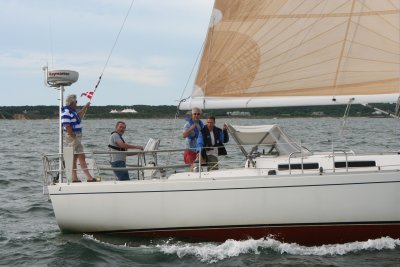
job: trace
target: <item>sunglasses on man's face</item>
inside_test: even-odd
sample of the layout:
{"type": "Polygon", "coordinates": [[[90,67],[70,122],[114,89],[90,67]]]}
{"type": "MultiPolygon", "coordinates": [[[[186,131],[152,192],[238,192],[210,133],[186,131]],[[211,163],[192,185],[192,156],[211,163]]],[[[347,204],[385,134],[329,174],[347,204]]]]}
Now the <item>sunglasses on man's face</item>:
{"type": "Polygon", "coordinates": [[[199,113],[191,113],[194,115],[202,115],[199,113]]]}

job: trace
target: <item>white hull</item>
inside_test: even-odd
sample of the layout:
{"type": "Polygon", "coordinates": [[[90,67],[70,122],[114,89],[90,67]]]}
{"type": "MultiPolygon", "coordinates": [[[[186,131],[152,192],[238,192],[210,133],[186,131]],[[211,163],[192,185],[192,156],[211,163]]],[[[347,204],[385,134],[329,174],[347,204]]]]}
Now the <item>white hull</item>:
{"type": "MultiPolygon", "coordinates": [[[[138,152],[138,165],[124,169],[137,171],[139,179],[146,178],[145,171],[159,173],[159,179],[132,181],[103,181],[99,183],[56,183],[55,174],[71,182],[74,173],[72,148],[62,149],[62,129],[60,128],[60,150],[57,170],[52,161],[44,156],[45,186],[48,190],[59,226],[65,232],[108,232],[140,235],[173,236],[223,240],[229,238],[258,238],[273,234],[279,239],[307,244],[332,243],[388,236],[400,239],[400,155],[396,153],[358,156],[351,151],[335,151],[333,145],[331,153],[315,154],[292,140],[279,125],[240,126],[226,123],[229,133],[246,159],[244,168],[199,173],[184,172],[161,178],[167,168],[172,171],[184,166],[174,165],[162,166],[156,161],[145,163],[146,154],[156,159],[160,151],[154,148],[138,152]]],[[[380,5],[355,1],[243,1],[216,1],[191,97],[180,101],[178,108],[185,109],[200,107],[204,109],[347,104],[346,117],[352,103],[396,102],[398,96],[399,68],[397,61],[399,32],[394,22],[399,21],[399,8],[389,0],[380,5]]],[[[121,168],[111,168],[107,159],[107,166],[96,167],[97,173],[105,171],[121,171],[121,168]]],[[[65,80],[58,78],[51,83],[65,85],[65,80]]],[[[60,87],[60,110],[64,90],[60,87]]],[[[126,153],[122,151],[109,151],[105,153],[126,153]]],[[[302,138],[314,138],[311,134],[302,138]]],[[[203,146],[200,151],[208,151],[203,146]]],[[[168,164],[172,157],[168,154],[168,164]]]]}
{"type": "Polygon", "coordinates": [[[400,176],[399,170],[325,173],[321,175],[314,173],[304,174],[268,175],[266,169],[243,168],[239,170],[225,170],[202,173],[199,180],[199,173],[179,173],[162,180],[118,181],[72,184],[61,183],[48,187],[58,224],[61,230],[67,232],[134,232],[147,231],[155,235],[159,232],[181,230],[187,231],[187,237],[191,237],[191,229],[202,230],[212,229],[245,228],[291,227],[296,226],[357,225],[396,224],[400,223],[400,176]]]}

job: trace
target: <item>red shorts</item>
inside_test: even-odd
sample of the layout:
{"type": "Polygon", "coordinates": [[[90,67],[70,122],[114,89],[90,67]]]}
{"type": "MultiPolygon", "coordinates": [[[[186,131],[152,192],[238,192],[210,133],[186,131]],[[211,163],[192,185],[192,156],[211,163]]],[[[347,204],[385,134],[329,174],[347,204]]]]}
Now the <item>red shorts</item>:
{"type": "Polygon", "coordinates": [[[185,150],[184,153],[184,160],[185,164],[192,164],[195,160],[197,156],[197,153],[194,152],[190,150],[185,150]]]}

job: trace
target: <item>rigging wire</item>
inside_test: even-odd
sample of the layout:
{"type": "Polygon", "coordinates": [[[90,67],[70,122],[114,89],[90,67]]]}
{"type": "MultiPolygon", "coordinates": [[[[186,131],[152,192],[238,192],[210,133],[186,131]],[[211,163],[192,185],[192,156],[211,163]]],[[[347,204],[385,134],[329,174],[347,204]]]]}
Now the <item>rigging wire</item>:
{"type": "Polygon", "coordinates": [[[345,111],[343,118],[342,117],[343,121],[342,126],[340,132],[340,136],[342,136],[345,128],[346,124],[350,109],[352,102],[356,99],[354,98],[350,98],[345,111]]]}
{"type": "MultiPolygon", "coordinates": [[[[198,53],[195,61],[193,65],[190,73],[187,80],[182,92],[179,102],[178,102],[174,120],[174,129],[177,129],[177,119],[179,118],[180,104],[184,102],[190,98],[190,96],[183,98],[183,96],[185,92],[197,64],[204,48],[206,40],[205,42],[204,40],[203,44],[198,53]]],[[[169,159],[171,159],[171,153],[170,151],[167,163],[169,163],[169,159]]],[[[175,139],[172,140],[174,140],[172,145],[175,147],[175,139]]]]}
{"type": "Polygon", "coordinates": [[[372,109],[380,113],[383,113],[391,117],[398,119],[400,119],[398,115],[395,113],[393,114],[387,111],[385,111],[376,107],[375,107],[370,104],[363,104],[364,106],[372,109]]]}
{"type": "MultiPolygon", "coordinates": [[[[108,57],[100,75],[94,89],[92,97],[88,100],[90,104],[98,87],[101,81],[103,75],[108,64],[112,54],[115,48],[125,24],[128,17],[132,8],[133,4],[135,0],[132,0],[129,8],[126,14],[122,24],[116,37],[113,45],[112,48],[109,53],[108,57]]],[[[83,119],[86,113],[87,110],[87,108],[82,116],[82,120],[83,119]]]]}
{"type": "MultiPolygon", "coordinates": [[[[354,0],[351,6],[351,10],[347,24],[347,27],[344,39],[340,57],[334,82],[334,94],[332,99],[334,99],[337,94],[337,86],[339,78],[345,80],[346,72],[346,66],[348,63],[348,59],[352,50],[354,43],[354,39],[359,29],[361,16],[358,16],[355,25],[354,33],[351,35],[351,39],[349,40],[349,44],[346,55],[344,55],[344,51],[345,51],[348,33],[351,26],[350,25],[354,12],[355,1],[354,0]],[[339,77],[339,73],[341,66],[343,71],[342,77],[339,77]],[[343,58],[343,63],[341,62],[343,58]]],[[[350,98],[344,113],[343,120],[339,135],[342,136],[344,132],[349,114],[350,109],[351,105],[355,98],[350,98]]],[[[364,6],[362,3],[360,13],[361,13],[364,6]]]]}
{"type": "MultiPolygon", "coordinates": [[[[190,96],[186,98],[182,98],[184,94],[190,79],[193,73],[194,69],[198,62],[201,55],[205,48],[206,43],[209,38],[208,39],[208,34],[210,34],[210,32],[207,32],[206,36],[203,42],[201,49],[200,49],[195,62],[192,67],[192,69],[184,88],[178,102],[177,109],[176,113],[175,118],[179,117],[179,108],[181,104],[190,98],[190,96]]],[[[211,11],[210,14],[209,24],[209,28],[214,24],[215,16],[214,12],[211,11]]],[[[212,31],[214,28],[215,27],[212,27],[212,31]]],[[[211,9],[214,10],[214,7],[211,9]]]]}
{"type": "Polygon", "coordinates": [[[54,43],[53,39],[52,22],[51,17],[49,17],[49,32],[50,38],[51,54],[51,68],[54,68],[54,43]]]}
{"type": "MultiPolygon", "coordinates": [[[[399,29],[398,34],[398,77],[400,77],[400,16],[398,16],[398,25],[399,29]]],[[[400,82],[399,85],[399,89],[398,87],[399,93],[399,97],[398,97],[395,109],[395,115],[398,117],[400,114],[400,82]]],[[[398,1],[398,4],[400,4],[400,1],[398,1]]]]}
{"type": "Polygon", "coordinates": [[[179,99],[180,99],[178,104],[177,106],[176,115],[175,113],[175,118],[178,118],[179,116],[179,108],[182,102],[185,102],[188,98],[189,100],[190,96],[186,98],[183,98],[183,96],[185,92],[189,82],[193,74],[193,73],[198,61],[199,61],[200,56],[203,50],[205,45],[205,41],[204,41],[202,46],[198,53],[195,61],[192,67],[191,71],[184,87],[181,95],[179,99]]]}
{"type": "Polygon", "coordinates": [[[399,93],[399,97],[398,97],[395,109],[395,114],[398,118],[400,114],[400,95],[399,93]]]}
{"type": "MultiPolygon", "coordinates": [[[[195,61],[192,67],[190,74],[182,91],[182,92],[181,96],[180,96],[175,115],[174,124],[174,128],[177,129],[177,119],[179,118],[180,104],[188,100],[191,96],[189,96],[185,98],[183,98],[183,96],[187,88],[189,82],[197,65],[202,54],[205,48],[206,43],[208,38],[206,36],[201,47],[202,48],[200,48],[195,61]]],[[[210,24],[213,17],[213,12],[211,12],[210,20],[210,24]]],[[[173,144],[175,147],[175,140],[174,138],[173,144]]],[[[167,157],[170,158],[172,157],[167,157]]]]}

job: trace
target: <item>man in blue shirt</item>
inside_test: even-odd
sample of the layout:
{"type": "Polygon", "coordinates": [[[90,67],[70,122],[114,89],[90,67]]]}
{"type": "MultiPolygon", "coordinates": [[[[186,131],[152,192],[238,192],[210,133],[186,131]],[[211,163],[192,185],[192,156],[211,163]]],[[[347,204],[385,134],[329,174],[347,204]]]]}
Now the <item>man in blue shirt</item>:
{"type": "Polygon", "coordinates": [[[85,154],[83,152],[83,147],[81,143],[82,134],[81,117],[86,111],[90,105],[90,101],[80,110],[76,112],[77,103],[77,99],[76,95],[68,95],[65,101],[65,106],[61,110],[62,114],[61,117],[61,121],[64,131],[66,134],[66,145],[74,148],[73,170],[72,175],[72,182],[82,182],[78,179],[76,170],[77,166],[77,161],[79,158],[80,165],[83,171],[87,178],[87,182],[96,182],[88,170],[85,158],[85,154]]]}
{"type": "MultiPolygon", "coordinates": [[[[204,125],[202,121],[200,120],[201,114],[201,110],[198,108],[193,108],[192,111],[192,118],[186,122],[186,123],[183,128],[183,130],[182,137],[185,138],[185,143],[184,160],[185,164],[194,164],[192,163],[196,160],[197,152],[196,154],[196,149],[197,139],[201,130],[203,129],[204,125]]],[[[192,170],[192,166],[191,165],[190,170],[191,171],[192,170]]]]}

